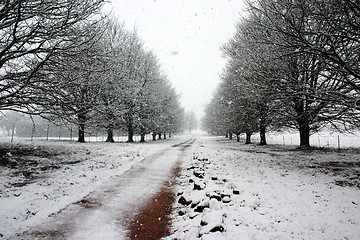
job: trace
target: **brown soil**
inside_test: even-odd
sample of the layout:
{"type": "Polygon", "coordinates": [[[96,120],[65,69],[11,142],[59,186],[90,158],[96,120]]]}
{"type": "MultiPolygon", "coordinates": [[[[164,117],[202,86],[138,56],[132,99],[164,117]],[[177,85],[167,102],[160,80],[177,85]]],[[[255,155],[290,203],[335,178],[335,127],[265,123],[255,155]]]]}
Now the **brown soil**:
{"type": "Polygon", "coordinates": [[[130,233],[128,234],[128,238],[131,239],[147,240],[152,239],[150,240],[160,239],[170,234],[170,230],[169,226],[171,220],[170,215],[172,212],[172,205],[175,199],[175,195],[172,189],[172,185],[176,184],[176,179],[180,173],[181,168],[178,164],[177,167],[173,169],[172,175],[170,180],[165,182],[159,193],[150,200],[143,209],[142,208],[136,218],[132,222],[130,226],[130,233]]]}

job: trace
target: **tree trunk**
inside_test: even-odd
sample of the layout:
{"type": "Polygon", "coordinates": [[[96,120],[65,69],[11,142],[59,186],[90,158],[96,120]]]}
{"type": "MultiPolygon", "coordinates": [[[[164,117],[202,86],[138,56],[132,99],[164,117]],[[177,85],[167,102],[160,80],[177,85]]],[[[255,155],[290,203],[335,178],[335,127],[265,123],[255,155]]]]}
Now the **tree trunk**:
{"type": "Polygon", "coordinates": [[[113,126],[112,122],[111,124],[110,122],[107,127],[107,137],[106,142],[110,142],[113,143],[114,141],[113,126]]]}
{"type": "Polygon", "coordinates": [[[133,124],[133,120],[132,117],[129,117],[128,120],[127,129],[128,127],[128,138],[127,142],[134,142],[133,138],[134,134],[133,124]]]}
{"type": "Polygon", "coordinates": [[[240,142],[240,134],[236,134],[236,138],[237,142],[240,142]]]}
{"type": "Polygon", "coordinates": [[[310,148],[310,127],[308,121],[302,120],[304,121],[300,121],[299,124],[300,142],[300,148],[310,148]]]}
{"type": "Polygon", "coordinates": [[[233,140],[233,136],[231,135],[233,135],[230,131],[229,133],[229,139],[232,140],[233,140]]]}
{"type": "Polygon", "coordinates": [[[144,133],[139,134],[141,135],[140,143],[141,142],[145,142],[145,138],[146,134],[144,133]]]}
{"type": "Polygon", "coordinates": [[[161,140],[162,138],[162,133],[158,133],[158,139],[161,140]]]}
{"type": "Polygon", "coordinates": [[[163,135],[165,140],[167,137],[165,132],[163,135]]]}
{"type": "Polygon", "coordinates": [[[169,138],[173,137],[172,136],[171,132],[170,134],[169,132],[169,138]]]}
{"type": "Polygon", "coordinates": [[[79,113],[78,116],[78,131],[79,129],[78,136],[78,142],[84,143],[85,141],[85,127],[86,117],[85,113],[79,113]]]}
{"type": "Polygon", "coordinates": [[[152,136],[152,140],[155,141],[156,141],[156,139],[157,133],[153,133],[152,136]]]}
{"type": "Polygon", "coordinates": [[[299,148],[301,149],[305,149],[310,148],[310,128],[311,118],[310,110],[308,108],[307,103],[305,100],[307,99],[306,96],[302,96],[306,99],[300,98],[299,95],[296,99],[294,96],[294,111],[295,109],[297,115],[296,120],[298,124],[298,128],[300,136],[300,144],[299,148]]]}
{"type": "Polygon", "coordinates": [[[127,142],[134,142],[133,138],[134,134],[134,132],[132,128],[128,128],[128,138],[127,142]]]}
{"type": "Polygon", "coordinates": [[[246,139],[245,144],[251,144],[251,137],[252,133],[251,132],[247,132],[246,135],[246,139]]]}
{"type": "Polygon", "coordinates": [[[260,128],[260,145],[267,145],[266,138],[266,129],[265,125],[261,125],[260,128]]]}

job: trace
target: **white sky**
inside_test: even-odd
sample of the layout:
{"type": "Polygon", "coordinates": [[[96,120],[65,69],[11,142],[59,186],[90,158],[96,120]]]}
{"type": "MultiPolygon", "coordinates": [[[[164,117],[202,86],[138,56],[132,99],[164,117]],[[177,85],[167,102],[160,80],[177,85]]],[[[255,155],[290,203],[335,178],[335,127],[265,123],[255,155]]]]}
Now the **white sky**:
{"type": "Polygon", "coordinates": [[[181,103],[186,111],[193,110],[199,119],[203,116],[204,105],[209,102],[212,94],[220,80],[220,75],[225,64],[220,47],[231,38],[235,31],[235,24],[244,8],[243,0],[114,0],[103,8],[105,12],[112,10],[114,16],[120,21],[124,21],[126,28],[131,29],[135,28],[147,47],[156,54],[164,71],[181,97],[181,103]]]}

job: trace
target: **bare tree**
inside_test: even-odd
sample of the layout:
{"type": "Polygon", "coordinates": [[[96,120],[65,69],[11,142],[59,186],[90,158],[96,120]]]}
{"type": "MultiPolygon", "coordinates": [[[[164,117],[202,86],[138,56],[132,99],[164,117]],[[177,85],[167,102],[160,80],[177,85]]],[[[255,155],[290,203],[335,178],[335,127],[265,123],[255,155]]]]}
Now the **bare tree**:
{"type": "Polygon", "coordinates": [[[299,130],[301,147],[310,147],[310,134],[326,126],[331,126],[338,129],[346,130],[359,126],[359,110],[356,103],[359,98],[357,70],[359,66],[358,21],[358,6],[350,1],[331,0],[321,1],[300,1],[284,0],[280,1],[258,0],[248,3],[249,15],[238,24],[236,34],[224,48],[226,54],[228,58],[228,67],[224,73],[215,110],[230,121],[220,120],[225,128],[240,130],[254,122],[258,124],[251,127],[252,131],[256,129],[260,130],[261,144],[266,144],[265,131],[267,127],[293,127],[299,130]],[[340,1],[345,4],[340,7],[340,1]]]}
{"type": "Polygon", "coordinates": [[[36,95],[41,96],[45,101],[37,103],[41,109],[43,113],[50,114],[53,118],[76,124],[79,130],[78,139],[79,142],[85,142],[85,130],[86,124],[90,122],[95,108],[100,104],[99,97],[102,90],[102,84],[101,80],[107,71],[103,67],[106,59],[101,47],[100,40],[103,35],[102,27],[104,22],[96,22],[96,24],[90,23],[80,27],[79,32],[84,32],[83,27],[88,34],[82,37],[84,44],[78,46],[70,51],[64,51],[49,59],[37,76],[51,85],[45,84],[36,95]]]}
{"type": "MultiPolygon", "coordinates": [[[[320,19],[317,13],[324,11],[318,8],[325,2],[334,10],[337,1],[292,1],[288,0],[278,1],[259,0],[256,4],[250,4],[251,17],[247,19],[265,34],[257,34],[253,40],[260,44],[262,50],[266,51],[278,65],[276,74],[267,78],[281,101],[291,103],[286,114],[288,118],[288,123],[299,130],[300,136],[300,147],[310,147],[309,139],[310,134],[329,124],[337,128],[341,126],[346,129],[352,126],[358,126],[357,122],[359,113],[355,108],[355,102],[359,95],[356,85],[358,80],[354,74],[344,68],[349,68],[338,64],[326,54],[319,51],[309,50],[309,46],[323,50],[327,48],[338,52],[343,60],[351,65],[359,53],[352,53],[358,44],[354,42],[350,44],[346,41],[341,43],[337,40],[333,41],[328,37],[338,31],[343,33],[357,31],[343,25],[336,30],[329,28],[326,18],[320,19]]],[[[346,18],[346,12],[341,13],[337,11],[337,17],[346,18]]]]}
{"type": "Polygon", "coordinates": [[[33,89],[38,87],[39,82],[44,80],[35,76],[47,61],[55,55],[65,50],[68,50],[82,44],[82,36],[75,30],[83,21],[92,17],[101,7],[103,0],[31,0],[27,1],[19,0],[6,0],[0,2],[0,110],[34,111],[34,103],[39,100],[33,93],[33,89]]]}

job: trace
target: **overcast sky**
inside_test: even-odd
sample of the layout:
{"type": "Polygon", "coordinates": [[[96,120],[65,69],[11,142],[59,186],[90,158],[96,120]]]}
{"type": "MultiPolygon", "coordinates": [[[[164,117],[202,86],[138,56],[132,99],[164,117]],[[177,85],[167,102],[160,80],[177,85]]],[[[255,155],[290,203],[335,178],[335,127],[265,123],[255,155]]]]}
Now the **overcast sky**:
{"type": "Polygon", "coordinates": [[[225,64],[220,47],[231,38],[235,31],[235,25],[244,9],[244,4],[242,0],[114,0],[103,8],[106,13],[112,10],[113,15],[120,21],[124,21],[126,28],[131,29],[135,28],[147,47],[156,54],[164,71],[181,97],[181,103],[186,111],[193,110],[200,119],[203,115],[204,106],[210,101],[212,94],[220,80],[220,75],[225,64]]]}

